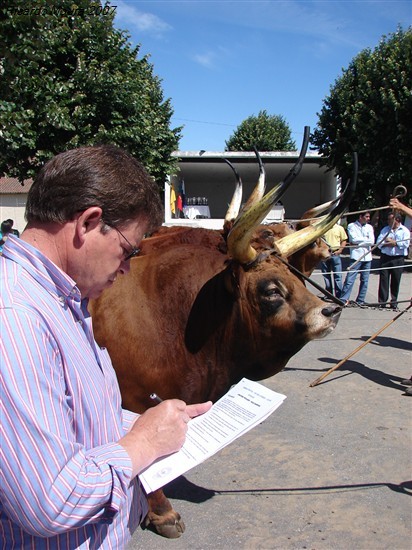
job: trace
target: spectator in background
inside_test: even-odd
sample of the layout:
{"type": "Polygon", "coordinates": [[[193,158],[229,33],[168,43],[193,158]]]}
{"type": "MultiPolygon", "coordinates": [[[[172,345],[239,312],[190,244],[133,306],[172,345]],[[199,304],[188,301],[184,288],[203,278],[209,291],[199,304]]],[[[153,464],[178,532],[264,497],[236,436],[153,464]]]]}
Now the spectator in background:
{"type": "Polygon", "coordinates": [[[389,289],[391,294],[390,307],[393,309],[398,309],[398,305],[397,301],[402,273],[410,242],[410,232],[402,223],[402,215],[390,213],[387,219],[388,225],[382,228],[377,240],[378,246],[381,252],[378,298],[381,308],[385,308],[389,295],[389,289]]]}
{"type": "Polygon", "coordinates": [[[12,232],[15,236],[20,237],[20,232],[16,229],[14,227],[14,220],[12,219],[8,219],[7,222],[11,223],[12,228],[12,232]]]}
{"type": "Polygon", "coordinates": [[[397,210],[399,211],[406,216],[406,218],[404,222],[404,226],[411,231],[412,225],[412,208],[402,203],[396,198],[392,198],[389,203],[392,208],[397,210]]]}
{"type": "Polygon", "coordinates": [[[1,223],[0,232],[0,253],[2,253],[3,247],[9,235],[12,234],[12,224],[8,221],[10,220],[6,220],[1,223]]]}
{"type": "MultiPolygon", "coordinates": [[[[403,213],[406,217],[404,225],[407,229],[411,230],[412,224],[412,208],[402,203],[396,198],[392,198],[389,203],[391,207],[403,213]]],[[[405,391],[405,395],[412,396],[412,376],[408,379],[401,380],[403,385],[409,386],[405,391]]]]}
{"type": "Polygon", "coordinates": [[[326,260],[321,262],[321,270],[323,274],[325,285],[325,289],[329,292],[340,298],[342,291],[342,267],[341,254],[347,242],[347,235],[344,229],[340,224],[336,223],[333,227],[326,232],[322,237],[329,247],[332,255],[326,260]]]}
{"type": "Polygon", "coordinates": [[[369,224],[370,218],[370,212],[364,212],[359,215],[358,220],[348,225],[347,231],[351,245],[350,252],[351,264],[344,283],[340,299],[345,302],[345,306],[349,305],[349,300],[354,283],[358,272],[360,273],[360,282],[358,294],[355,303],[360,306],[364,305],[369,279],[372,256],[371,248],[375,241],[373,226],[369,224]]]}

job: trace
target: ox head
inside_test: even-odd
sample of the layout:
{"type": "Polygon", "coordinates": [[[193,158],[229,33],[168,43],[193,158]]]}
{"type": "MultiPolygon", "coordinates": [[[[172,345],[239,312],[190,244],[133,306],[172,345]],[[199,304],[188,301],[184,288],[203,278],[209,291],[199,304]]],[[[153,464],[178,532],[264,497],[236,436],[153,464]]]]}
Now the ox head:
{"type": "Polygon", "coordinates": [[[311,340],[323,337],[330,333],[336,325],[342,308],[337,304],[324,302],[306,288],[302,281],[275,253],[266,252],[259,254],[259,260],[247,265],[231,259],[225,268],[206,281],[197,293],[191,308],[185,331],[185,346],[191,354],[203,353],[203,362],[209,362],[211,357],[218,358],[228,368],[232,368],[234,375],[230,377],[231,383],[242,376],[257,380],[264,379],[277,373],[286,365],[289,359],[311,340]]]}
{"type": "MultiPolygon", "coordinates": [[[[309,247],[336,223],[348,206],[355,188],[357,168],[354,161],[354,176],[343,194],[333,203],[324,206],[325,215],[296,231],[288,230],[279,238],[271,240],[270,247],[262,246],[262,241],[270,239],[271,229],[259,225],[273,205],[280,197],[300,170],[307,146],[307,131],[305,131],[305,141],[298,162],[284,181],[266,195],[262,195],[264,186],[260,180],[254,201],[248,201],[231,225],[227,238],[229,262],[225,270],[207,283],[201,290],[193,307],[186,334],[186,343],[192,352],[199,351],[209,336],[203,330],[190,331],[196,322],[205,326],[230,326],[230,334],[224,336],[226,341],[236,338],[238,351],[235,360],[236,366],[241,375],[256,379],[261,379],[272,375],[282,369],[290,358],[310,340],[327,335],[336,326],[342,308],[335,304],[326,304],[307,289],[288,262],[305,247],[309,247]],[[212,310],[211,292],[216,295],[216,283],[224,276],[227,295],[220,294],[220,308],[212,310]],[[231,316],[232,322],[226,323],[225,315],[231,316]],[[204,323],[208,317],[211,322],[204,323]]],[[[261,176],[263,168],[260,164],[261,176]]]]}
{"type": "Polygon", "coordinates": [[[253,368],[247,372],[246,376],[261,379],[273,375],[284,367],[290,358],[311,340],[324,337],[334,329],[341,313],[341,307],[336,304],[323,302],[306,288],[300,279],[290,271],[289,267],[273,255],[268,255],[248,270],[236,263],[229,268],[231,278],[229,290],[235,298],[237,310],[236,318],[239,322],[237,335],[241,351],[237,359],[237,364],[242,364],[242,355],[255,357],[253,368]],[[245,350],[244,346],[252,346],[245,350]]]}

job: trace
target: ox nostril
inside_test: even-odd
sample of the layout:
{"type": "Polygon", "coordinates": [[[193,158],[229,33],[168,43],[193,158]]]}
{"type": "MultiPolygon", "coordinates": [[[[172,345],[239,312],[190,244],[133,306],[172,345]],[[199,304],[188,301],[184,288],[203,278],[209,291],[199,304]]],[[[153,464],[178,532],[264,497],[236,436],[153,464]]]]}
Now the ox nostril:
{"type": "Polygon", "coordinates": [[[329,317],[331,317],[340,313],[341,313],[342,309],[343,308],[337,305],[331,305],[323,308],[322,308],[321,312],[324,316],[329,317]]]}

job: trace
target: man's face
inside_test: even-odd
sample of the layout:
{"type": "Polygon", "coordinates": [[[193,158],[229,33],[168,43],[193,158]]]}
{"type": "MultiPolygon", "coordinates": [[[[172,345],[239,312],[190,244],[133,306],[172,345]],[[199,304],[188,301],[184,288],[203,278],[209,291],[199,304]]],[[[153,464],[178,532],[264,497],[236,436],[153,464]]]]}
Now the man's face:
{"type": "Polygon", "coordinates": [[[83,256],[83,262],[81,267],[74,278],[81,292],[83,298],[98,298],[104,290],[112,285],[119,274],[127,274],[130,269],[130,259],[125,259],[133,249],[138,247],[146,232],[148,225],[146,219],[140,219],[119,227],[120,233],[114,228],[110,228],[101,224],[88,237],[83,256]]]}
{"type": "Polygon", "coordinates": [[[388,226],[396,228],[399,227],[400,223],[400,221],[396,220],[393,214],[390,214],[387,219],[387,222],[388,226]]]}
{"type": "Polygon", "coordinates": [[[369,213],[365,213],[367,214],[360,215],[359,220],[361,224],[362,225],[366,225],[364,224],[369,223],[370,219],[370,215],[369,213]]]}

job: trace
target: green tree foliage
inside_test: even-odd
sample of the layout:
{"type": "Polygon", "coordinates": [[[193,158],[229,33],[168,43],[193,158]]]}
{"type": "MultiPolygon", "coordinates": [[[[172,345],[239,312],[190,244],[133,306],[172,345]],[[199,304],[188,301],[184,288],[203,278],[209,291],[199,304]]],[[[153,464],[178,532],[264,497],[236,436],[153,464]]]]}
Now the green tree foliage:
{"type": "Polygon", "coordinates": [[[126,149],[142,162],[161,186],[176,161],[171,160],[171,152],[178,148],[181,128],[170,129],[170,120],[173,113],[169,100],[164,100],[160,79],[153,74],[153,67],[146,57],[138,58],[139,47],[131,48],[128,34],[113,27],[115,7],[92,0],[60,0],[52,3],[47,0],[7,0],[0,9],[0,174],[17,177],[22,180],[33,176],[48,158],[62,151],[84,145],[112,143],[126,149]]]}
{"type": "Polygon", "coordinates": [[[360,52],[351,62],[349,66],[331,88],[330,95],[324,100],[318,123],[312,136],[312,141],[324,158],[324,162],[331,168],[336,167],[339,174],[345,178],[349,177],[353,151],[357,151],[359,160],[359,180],[357,196],[353,205],[362,208],[388,204],[388,198],[394,187],[399,184],[410,185],[412,180],[412,31],[410,27],[406,32],[400,28],[394,33],[383,37],[375,50],[366,49],[360,52]]]}
{"type": "Polygon", "coordinates": [[[257,116],[250,116],[242,122],[226,142],[226,151],[252,151],[255,146],[260,151],[289,151],[297,149],[295,143],[291,138],[291,130],[283,117],[279,115],[269,115],[265,110],[261,110],[257,116]]]}

